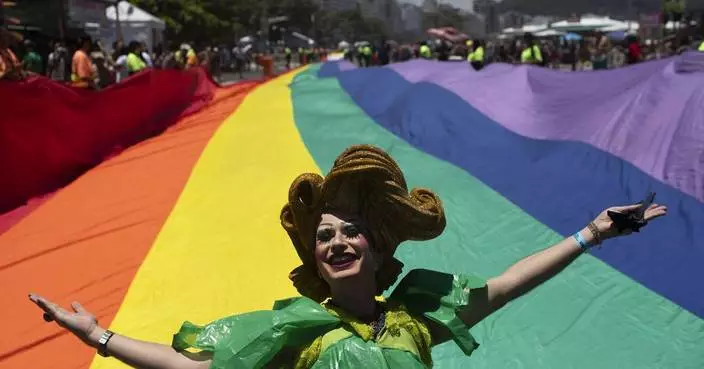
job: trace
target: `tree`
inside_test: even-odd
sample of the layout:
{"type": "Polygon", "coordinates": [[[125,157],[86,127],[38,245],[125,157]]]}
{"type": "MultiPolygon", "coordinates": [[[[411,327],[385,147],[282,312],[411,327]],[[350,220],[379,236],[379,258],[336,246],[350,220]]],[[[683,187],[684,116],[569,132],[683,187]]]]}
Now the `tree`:
{"type": "Polygon", "coordinates": [[[163,19],[167,25],[167,36],[172,40],[179,41],[212,42],[231,42],[246,35],[255,34],[265,28],[264,18],[284,15],[289,17],[288,24],[303,33],[310,33],[314,25],[312,17],[319,9],[315,0],[128,0],[133,4],[163,19]]]}
{"type": "Polygon", "coordinates": [[[261,1],[255,0],[239,0],[235,1],[227,0],[128,0],[133,4],[155,15],[164,20],[167,26],[167,35],[170,40],[203,43],[232,42],[236,36],[255,31],[260,29],[260,20],[263,10],[261,1]]]}

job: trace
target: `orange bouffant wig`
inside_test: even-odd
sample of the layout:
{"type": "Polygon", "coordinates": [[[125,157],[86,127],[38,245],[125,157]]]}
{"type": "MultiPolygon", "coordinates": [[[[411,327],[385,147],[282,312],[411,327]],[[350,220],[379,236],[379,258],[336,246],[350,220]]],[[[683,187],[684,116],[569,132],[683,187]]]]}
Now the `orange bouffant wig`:
{"type": "Polygon", "coordinates": [[[291,239],[303,264],[291,272],[289,277],[302,295],[319,302],[330,296],[329,286],[318,274],[314,256],[315,233],[324,209],[336,209],[361,217],[368,226],[373,247],[383,255],[383,262],[376,276],[379,294],[394,284],[404,265],[393,256],[399,244],[407,240],[428,240],[439,236],[444,229],[446,222],[442,204],[434,193],[426,189],[414,189],[409,192],[403,174],[395,161],[384,150],[368,145],[349,146],[336,160],[330,172],[325,178],[313,173],[301,174],[290,186],[288,201],[281,211],[281,222],[291,239]]]}

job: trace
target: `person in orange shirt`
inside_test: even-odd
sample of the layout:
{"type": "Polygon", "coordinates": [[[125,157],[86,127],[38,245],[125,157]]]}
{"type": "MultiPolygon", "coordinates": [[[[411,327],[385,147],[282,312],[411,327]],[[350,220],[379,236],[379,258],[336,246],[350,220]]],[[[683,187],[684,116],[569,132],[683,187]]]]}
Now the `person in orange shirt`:
{"type": "Polygon", "coordinates": [[[24,78],[24,74],[21,67],[21,64],[10,48],[13,38],[13,36],[7,29],[0,27],[0,79],[12,80],[16,80],[24,78]]]}
{"type": "Polygon", "coordinates": [[[90,58],[89,53],[92,45],[90,38],[85,38],[81,40],[81,48],[74,53],[72,60],[72,72],[71,79],[73,87],[86,88],[95,88],[95,81],[96,75],[91,58],[90,58]]]}

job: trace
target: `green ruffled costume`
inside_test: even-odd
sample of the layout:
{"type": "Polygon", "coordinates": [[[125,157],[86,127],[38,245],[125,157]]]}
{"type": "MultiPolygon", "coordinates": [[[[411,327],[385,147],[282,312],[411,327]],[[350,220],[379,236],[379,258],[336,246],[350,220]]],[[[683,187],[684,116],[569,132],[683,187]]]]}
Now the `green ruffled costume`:
{"type": "Polygon", "coordinates": [[[398,285],[385,304],[388,309],[386,325],[377,339],[371,339],[360,324],[338,312],[305,297],[300,297],[276,302],[272,311],[260,311],[223,318],[202,327],[186,322],[174,337],[172,345],[176,350],[195,349],[212,352],[213,356],[211,369],[306,368],[320,369],[327,368],[340,368],[421,369],[432,366],[430,359],[430,340],[427,327],[416,317],[421,317],[447,329],[458,346],[469,356],[478,345],[465,325],[456,315],[457,310],[472,308],[469,300],[470,290],[483,288],[487,285],[483,279],[474,276],[454,275],[421,269],[411,271],[398,285]]]}

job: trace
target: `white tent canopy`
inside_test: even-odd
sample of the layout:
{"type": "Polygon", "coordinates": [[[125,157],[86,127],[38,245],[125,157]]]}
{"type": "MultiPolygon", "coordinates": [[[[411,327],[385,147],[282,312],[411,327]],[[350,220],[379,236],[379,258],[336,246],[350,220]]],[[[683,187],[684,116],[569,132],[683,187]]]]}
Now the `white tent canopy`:
{"type": "MultiPolygon", "coordinates": [[[[119,23],[123,41],[127,44],[132,41],[144,42],[150,50],[164,41],[164,32],[166,25],[164,21],[142,9],[135,6],[125,1],[120,1],[117,6],[119,17],[119,23]]],[[[105,32],[101,31],[101,34],[106,34],[106,37],[100,37],[110,45],[118,39],[116,8],[115,6],[108,6],[105,11],[105,15],[110,25],[102,27],[107,28],[110,32],[105,32]]]]}
{"type": "Polygon", "coordinates": [[[250,36],[245,36],[241,38],[240,38],[238,42],[241,43],[245,44],[247,43],[251,43],[255,42],[255,41],[254,37],[250,36]]]}
{"type": "MultiPolygon", "coordinates": [[[[164,30],[166,26],[164,21],[157,17],[133,5],[126,1],[120,1],[118,4],[120,23],[147,23],[154,28],[160,30],[164,30]]],[[[118,19],[117,18],[115,10],[115,6],[110,6],[106,8],[106,16],[109,21],[114,22],[118,19]]]]}
{"type": "Polygon", "coordinates": [[[534,36],[539,37],[544,37],[563,36],[567,34],[564,32],[553,29],[544,29],[546,30],[539,31],[534,33],[534,36]]]}
{"type": "Polygon", "coordinates": [[[634,32],[638,30],[640,26],[638,22],[622,22],[620,23],[605,27],[599,29],[599,31],[606,32],[634,32]]]}
{"type": "Polygon", "coordinates": [[[622,24],[623,22],[608,17],[596,16],[585,16],[576,22],[567,20],[551,23],[550,28],[556,29],[560,31],[570,32],[595,30],[622,24]]]}
{"type": "Polygon", "coordinates": [[[534,33],[546,30],[549,26],[546,24],[536,24],[530,25],[530,24],[524,26],[520,28],[507,28],[500,32],[504,35],[521,35],[527,33],[534,33]]]}

